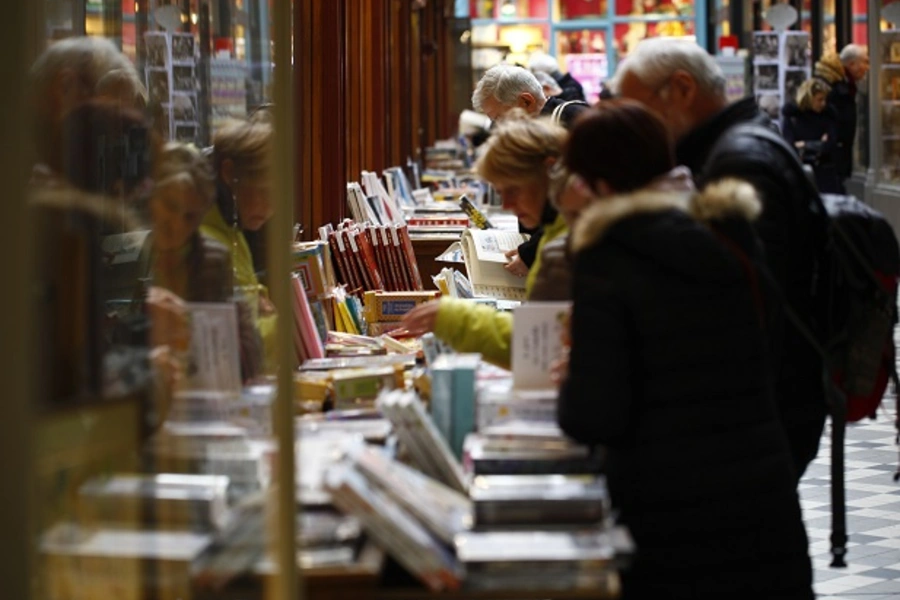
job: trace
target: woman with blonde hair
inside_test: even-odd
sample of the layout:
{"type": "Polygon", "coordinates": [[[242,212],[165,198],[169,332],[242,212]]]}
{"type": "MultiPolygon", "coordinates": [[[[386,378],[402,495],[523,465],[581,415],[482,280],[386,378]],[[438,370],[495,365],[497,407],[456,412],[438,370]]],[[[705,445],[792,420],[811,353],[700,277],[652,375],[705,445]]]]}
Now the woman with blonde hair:
{"type": "MultiPolygon", "coordinates": [[[[485,145],[485,151],[476,165],[477,174],[492,185],[501,197],[503,208],[515,214],[522,226],[532,228],[537,226],[549,205],[548,197],[551,183],[551,170],[561,155],[567,134],[565,129],[549,120],[525,118],[512,114],[499,124],[485,145]]],[[[438,301],[421,305],[406,314],[401,324],[411,333],[418,335],[432,331],[459,352],[480,352],[486,361],[508,368],[510,364],[510,344],[512,328],[512,315],[464,300],[445,298],[438,301]]],[[[528,273],[526,284],[526,295],[531,300],[546,299],[532,293],[534,284],[542,269],[542,251],[544,246],[567,231],[564,221],[559,217],[545,228],[537,252],[537,258],[528,273]]],[[[555,286],[556,290],[568,289],[567,283],[555,286]]]]}
{"type": "Polygon", "coordinates": [[[838,145],[838,123],[836,110],[828,104],[827,99],[831,88],[824,80],[813,78],[805,81],[798,89],[795,101],[787,103],[782,110],[783,119],[782,128],[784,139],[794,147],[803,162],[811,166],[815,174],[816,183],[821,193],[844,194],[844,187],[837,171],[836,156],[838,145]]]}

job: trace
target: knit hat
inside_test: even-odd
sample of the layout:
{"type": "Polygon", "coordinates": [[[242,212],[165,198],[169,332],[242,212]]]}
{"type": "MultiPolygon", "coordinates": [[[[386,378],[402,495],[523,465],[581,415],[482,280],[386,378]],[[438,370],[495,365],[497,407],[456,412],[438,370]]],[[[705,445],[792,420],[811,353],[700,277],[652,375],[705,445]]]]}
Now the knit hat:
{"type": "Polygon", "coordinates": [[[839,57],[836,53],[832,52],[825,55],[815,64],[814,75],[818,78],[823,79],[831,85],[846,78],[843,66],[839,57]]]}

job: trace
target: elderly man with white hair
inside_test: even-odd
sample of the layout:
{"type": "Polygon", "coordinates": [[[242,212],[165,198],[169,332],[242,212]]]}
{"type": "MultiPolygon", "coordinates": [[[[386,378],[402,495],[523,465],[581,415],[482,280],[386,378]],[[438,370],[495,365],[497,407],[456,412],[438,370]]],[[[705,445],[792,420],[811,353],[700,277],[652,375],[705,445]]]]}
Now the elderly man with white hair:
{"type": "Polygon", "coordinates": [[[587,107],[586,103],[577,101],[567,102],[557,97],[547,98],[540,83],[533,73],[522,67],[506,64],[499,64],[488,70],[478,83],[473,93],[472,100],[473,107],[486,115],[493,121],[498,121],[514,108],[522,109],[531,116],[552,116],[558,108],[559,123],[567,127],[572,123],[579,112],[587,107]]]}
{"type": "MultiPolygon", "coordinates": [[[[812,294],[815,276],[820,224],[811,218],[809,189],[802,166],[795,155],[773,139],[766,138],[772,120],[761,112],[754,99],[748,98],[729,104],[725,94],[725,79],[719,66],[705,50],[693,42],[671,38],[654,38],[642,41],[619,67],[613,82],[619,94],[642,102],[662,116],[676,144],[677,162],[692,169],[698,188],[722,178],[736,178],[751,182],[759,195],[764,209],[755,227],[763,244],[769,269],[779,284],[786,301],[796,314],[808,318],[816,307],[812,294]]],[[[826,415],[821,359],[796,329],[774,318],[770,324],[775,398],[791,452],[797,482],[817,453],[826,415]]],[[[767,319],[781,315],[779,307],[767,306],[762,308],[767,319]]]]}

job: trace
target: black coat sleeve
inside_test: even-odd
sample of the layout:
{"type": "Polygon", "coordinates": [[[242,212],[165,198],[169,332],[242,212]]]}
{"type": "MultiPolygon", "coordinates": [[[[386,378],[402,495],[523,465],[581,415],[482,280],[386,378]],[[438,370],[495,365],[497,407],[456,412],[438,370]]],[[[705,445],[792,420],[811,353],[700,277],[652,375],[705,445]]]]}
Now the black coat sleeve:
{"type": "Polygon", "coordinates": [[[599,445],[615,446],[627,437],[633,428],[632,417],[633,398],[631,353],[629,349],[629,320],[627,307],[615,283],[579,256],[576,266],[571,332],[572,342],[568,377],[561,389],[558,407],[558,421],[562,430],[576,441],[592,446],[599,445]]]}

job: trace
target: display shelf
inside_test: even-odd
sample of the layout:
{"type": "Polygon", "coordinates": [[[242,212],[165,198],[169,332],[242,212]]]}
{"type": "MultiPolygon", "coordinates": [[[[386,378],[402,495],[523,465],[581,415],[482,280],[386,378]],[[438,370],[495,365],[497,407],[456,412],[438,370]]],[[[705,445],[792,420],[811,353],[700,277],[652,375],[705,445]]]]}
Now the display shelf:
{"type": "Polygon", "coordinates": [[[499,18],[497,19],[471,19],[472,26],[481,26],[494,25],[503,26],[526,25],[543,25],[548,24],[549,19],[545,18],[511,18],[507,19],[499,18]]]}

